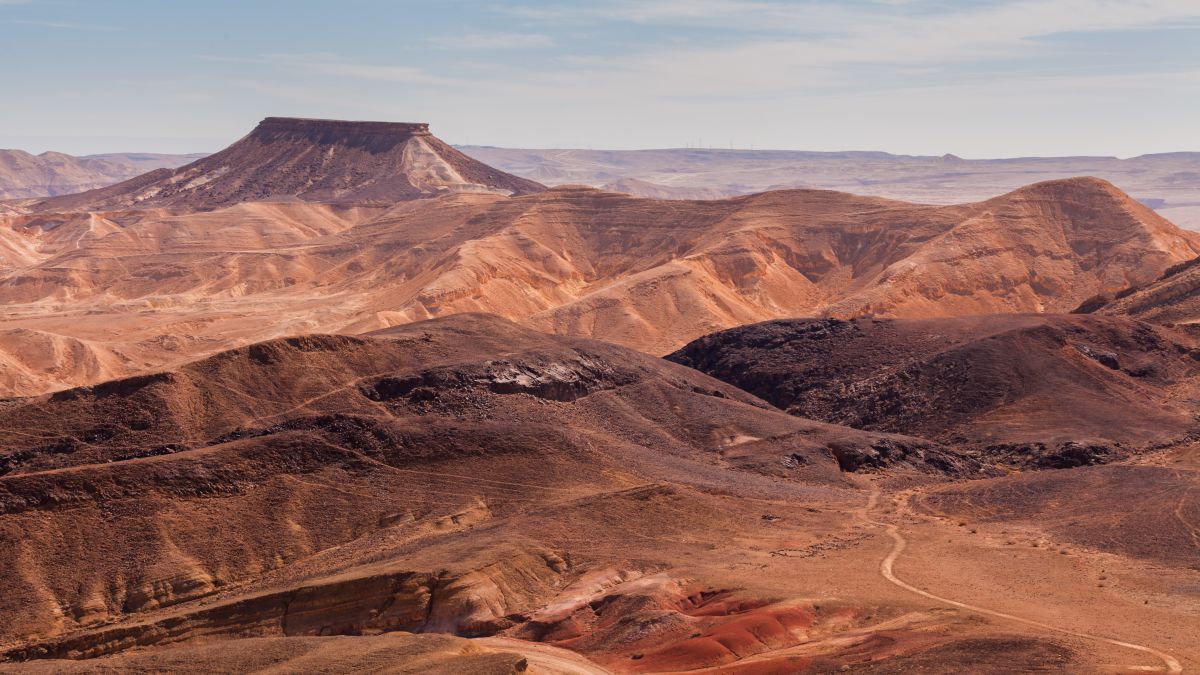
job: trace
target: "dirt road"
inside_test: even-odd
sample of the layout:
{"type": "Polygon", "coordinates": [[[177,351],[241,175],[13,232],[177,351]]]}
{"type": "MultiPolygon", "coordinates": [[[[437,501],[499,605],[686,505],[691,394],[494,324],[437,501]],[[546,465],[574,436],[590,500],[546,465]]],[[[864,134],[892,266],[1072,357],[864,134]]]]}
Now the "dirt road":
{"type": "MultiPolygon", "coordinates": [[[[907,591],[937,602],[973,612],[1023,624],[1044,630],[1096,641],[1153,655],[1164,662],[1166,671],[1173,674],[1183,673],[1183,668],[1179,661],[1168,653],[1146,646],[1094,635],[1054,626],[1026,618],[942,597],[908,584],[896,576],[894,572],[895,562],[907,546],[907,541],[900,532],[898,525],[874,520],[870,514],[876,507],[880,494],[878,487],[873,487],[865,507],[859,511],[865,521],[885,529],[893,541],[893,547],[886,557],[881,561],[880,568],[881,575],[889,582],[907,591]]],[[[907,496],[900,503],[907,506],[907,496]]],[[[1133,667],[1140,670],[1145,667],[1133,667]]]]}

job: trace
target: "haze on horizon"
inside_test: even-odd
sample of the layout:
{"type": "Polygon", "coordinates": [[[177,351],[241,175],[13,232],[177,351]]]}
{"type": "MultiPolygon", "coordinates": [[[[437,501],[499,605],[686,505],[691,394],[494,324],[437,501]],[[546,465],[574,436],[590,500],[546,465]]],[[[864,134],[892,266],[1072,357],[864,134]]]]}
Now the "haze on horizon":
{"type": "Polygon", "coordinates": [[[821,150],[880,150],[904,154],[956,154],[966,157],[1114,155],[1200,150],[1194,111],[1200,109],[1200,5],[1193,0],[989,0],[965,3],[930,0],[775,1],[771,0],[605,0],[594,2],[455,0],[439,3],[375,1],[154,3],[131,0],[0,0],[0,50],[8,67],[0,78],[8,95],[0,101],[0,147],[74,153],[215,151],[244,134],[258,119],[271,115],[428,122],[447,142],[518,147],[640,148],[689,146],[821,150]]]}

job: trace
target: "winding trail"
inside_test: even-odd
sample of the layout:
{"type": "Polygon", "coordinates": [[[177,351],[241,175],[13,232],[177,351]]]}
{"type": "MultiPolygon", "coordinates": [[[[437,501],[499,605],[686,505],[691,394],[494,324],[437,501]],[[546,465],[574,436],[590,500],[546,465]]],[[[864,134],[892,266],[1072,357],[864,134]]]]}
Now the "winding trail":
{"type": "Polygon", "coordinates": [[[1072,630],[939,596],[916,587],[898,578],[894,572],[894,564],[909,543],[900,532],[898,525],[874,520],[869,515],[878,502],[880,491],[877,486],[872,486],[872,490],[865,507],[859,510],[863,520],[871,524],[884,528],[893,541],[893,547],[887,556],[880,562],[880,573],[889,582],[907,591],[934,601],[962,609],[1038,628],[1044,630],[1104,643],[1153,655],[1165,664],[1167,672],[1174,674],[1183,673],[1182,665],[1174,656],[1151,647],[1072,630]]]}

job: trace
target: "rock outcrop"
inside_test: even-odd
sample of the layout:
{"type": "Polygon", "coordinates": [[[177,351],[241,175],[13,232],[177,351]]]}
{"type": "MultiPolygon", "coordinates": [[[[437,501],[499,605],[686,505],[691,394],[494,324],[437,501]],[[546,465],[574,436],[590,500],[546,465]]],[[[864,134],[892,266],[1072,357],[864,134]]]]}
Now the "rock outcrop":
{"type": "MultiPolygon", "coordinates": [[[[1189,436],[1198,429],[1187,399],[1200,372],[1200,345],[1194,335],[1124,318],[1070,315],[993,315],[942,319],[802,319],[767,322],[716,333],[696,340],[667,358],[736,385],[796,415],[866,429],[915,435],[974,452],[985,461],[1037,468],[1059,468],[1104,463],[1189,436]]],[[[854,463],[878,463],[898,452],[843,453],[854,463]]]]}

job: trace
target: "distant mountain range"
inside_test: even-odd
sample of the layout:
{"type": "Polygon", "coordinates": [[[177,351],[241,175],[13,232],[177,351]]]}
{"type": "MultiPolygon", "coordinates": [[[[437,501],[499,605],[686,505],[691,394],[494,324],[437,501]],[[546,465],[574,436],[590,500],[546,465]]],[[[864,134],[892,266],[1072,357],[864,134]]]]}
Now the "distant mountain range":
{"type": "Polygon", "coordinates": [[[1182,227],[1200,230],[1200,152],[1153,154],[1126,159],[1090,156],[967,160],[953,155],[931,156],[894,155],[882,152],[820,152],[765,150],[676,149],[620,151],[567,149],[512,149],[468,145],[459,149],[495,167],[548,185],[581,184],[647,197],[685,199],[730,196],[788,188],[819,188],[925,203],[944,204],[978,201],[1034,182],[1092,175],[1109,181],[1182,227]]]}
{"type": "MultiPolygon", "coordinates": [[[[579,184],[648,198],[680,200],[713,199],[787,188],[828,189],[922,203],[949,204],[981,200],[1034,182],[1081,176],[1103,177],[1181,227],[1200,230],[1200,152],[1160,153],[1125,159],[1100,156],[963,159],[954,155],[928,156],[896,155],[883,152],[833,152],[702,149],[607,150],[562,149],[518,149],[487,146],[455,146],[461,153],[510,174],[546,185],[579,184]]],[[[174,155],[123,153],[78,157],[50,152],[35,156],[20,150],[0,150],[0,200],[65,195],[108,186],[156,169],[173,169],[203,158],[204,154],[174,155]]],[[[272,170],[266,163],[259,170],[272,170]]]]}
{"type": "Polygon", "coordinates": [[[177,167],[204,157],[203,153],[178,155],[145,153],[117,153],[77,157],[57,152],[46,152],[36,155],[20,150],[0,150],[0,199],[20,199],[71,194],[106,186],[156,169],[177,167]]]}

